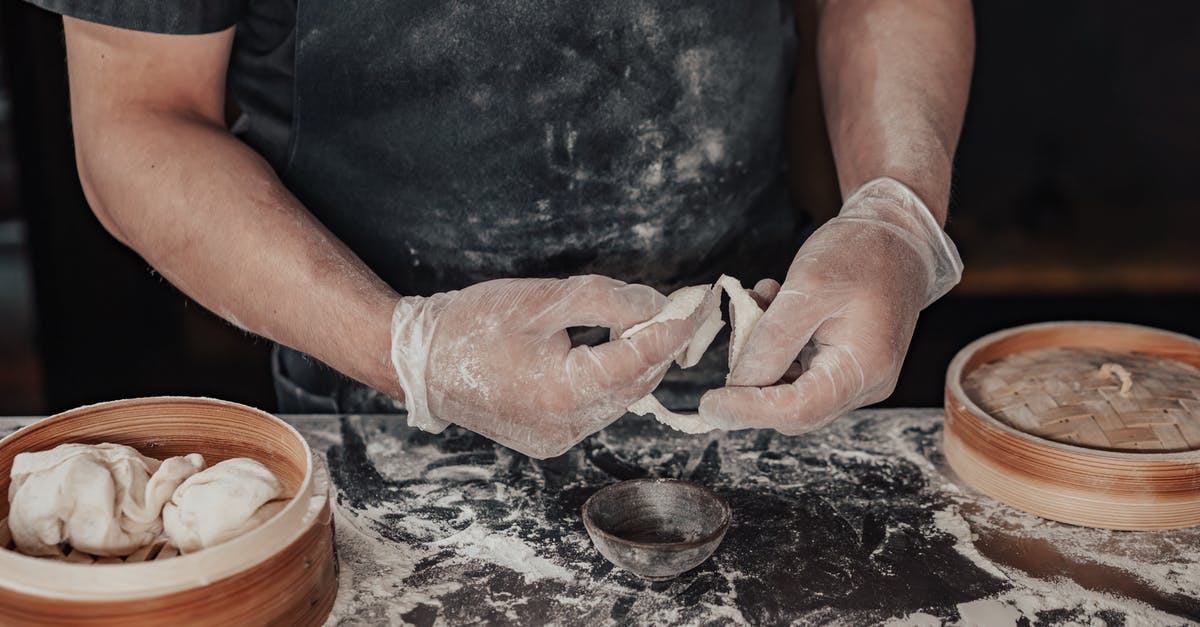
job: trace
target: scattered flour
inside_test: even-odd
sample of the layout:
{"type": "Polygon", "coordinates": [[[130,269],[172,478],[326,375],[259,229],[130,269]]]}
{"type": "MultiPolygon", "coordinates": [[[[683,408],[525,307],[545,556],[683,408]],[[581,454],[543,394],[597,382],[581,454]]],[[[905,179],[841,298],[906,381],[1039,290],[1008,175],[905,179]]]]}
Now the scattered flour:
{"type": "Polygon", "coordinates": [[[934,523],[936,527],[952,536],[956,539],[955,549],[962,555],[974,563],[983,570],[1001,579],[1008,579],[1007,575],[982,555],[978,551],[973,543],[974,537],[966,520],[959,515],[953,506],[934,512],[934,523]]]}
{"type": "Polygon", "coordinates": [[[339,568],[339,592],[326,624],[343,626],[387,624],[404,624],[403,615],[423,604],[439,606],[439,596],[458,590],[463,585],[458,582],[446,582],[415,589],[398,590],[397,585],[413,572],[416,563],[421,556],[410,551],[408,547],[387,542],[373,533],[361,530],[356,523],[359,517],[345,514],[340,507],[334,507],[339,568]]]}
{"type": "Polygon", "coordinates": [[[443,540],[431,543],[433,547],[455,546],[455,560],[466,561],[473,559],[479,559],[512,569],[522,575],[527,583],[547,579],[555,579],[570,582],[575,580],[574,573],[538,555],[533,548],[521,540],[504,534],[491,531],[482,525],[473,524],[464,530],[443,540]]]}
{"type": "Polygon", "coordinates": [[[994,599],[983,599],[957,605],[961,622],[966,625],[992,626],[1009,625],[1015,626],[1023,614],[1020,610],[1013,606],[994,599]]]}
{"type": "MultiPolygon", "coordinates": [[[[885,419],[860,419],[858,414],[800,440],[769,438],[771,455],[759,450],[752,435],[730,434],[698,438],[646,428],[619,437],[603,431],[593,440],[597,450],[619,451],[626,463],[648,469],[651,476],[697,476],[709,445],[721,441],[720,471],[735,498],[738,492],[783,496],[779,503],[804,503],[824,509],[853,529],[863,528],[854,508],[875,500],[870,482],[920,491],[921,497],[898,497],[929,512],[886,519],[870,558],[849,557],[840,568],[887,570],[887,559],[912,553],[903,542],[927,539],[977,568],[982,580],[995,579],[987,592],[939,605],[896,606],[904,609],[814,607],[787,615],[802,624],[981,625],[1179,625],[1187,622],[1185,608],[1173,614],[1158,609],[1200,598],[1200,530],[1140,533],[1116,533],[1059,524],[1013,510],[952,482],[939,451],[940,432],[930,410],[889,410],[885,419]],[[1146,586],[1146,601],[1088,583],[1087,589],[1069,578],[1009,559],[998,539],[1024,547],[1044,542],[1074,567],[1103,566],[1146,586]],[[691,451],[686,459],[675,457],[680,450],[691,451]],[[859,488],[865,496],[846,496],[859,488]]],[[[534,472],[520,482],[489,483],[471,465],[476,452],[440,451],[417,439],[390,436],[386,420],[364,418],[351,424],[364,435],[366,452],[379,473],[404,485],[395,501],[336,510],[342,586],[330,625],[401,624],[417,609],[442,621],[465,619],[532,623],[551,615],[588,623],[607,623],[618,599],[629,623],[772,623],[786,615],[762,613],[762,603],[787,603],[786,594],[764,593],[762,571],[785,572],[768,561],[751,570],[733,553],[754,547],[734,533],[718,555],[694,576],[665,588],[637,588],[619,571],[603,571],[585,533],[563,521],[577,511],[578,502],[558,511],[544,501],[611,477],[585,475],[551,488],[534,472]],[[529,595],[509,597],[498,591],[471,592],[477,575],[480,585],[527,587],[529,595]],[[529,516],[544,505],[547,518],[531,526],[529,516]],[[482,608],[463,610],[464,599],[482,598],[482,608]]],[[[336,437],[330,425],[314,423],[314,429],[300,427],[317,450],[336,437]]],[[[498,449],[488,469],[513,469],[516,459],[498,449]]],[[[810,595],[826,588],[797,582],[810,595]]],[[[823,554],[829,565],[842,564],[835,554],[823,554]]],[[[754,501],[742,495],[738,512],[754,501]]]]}

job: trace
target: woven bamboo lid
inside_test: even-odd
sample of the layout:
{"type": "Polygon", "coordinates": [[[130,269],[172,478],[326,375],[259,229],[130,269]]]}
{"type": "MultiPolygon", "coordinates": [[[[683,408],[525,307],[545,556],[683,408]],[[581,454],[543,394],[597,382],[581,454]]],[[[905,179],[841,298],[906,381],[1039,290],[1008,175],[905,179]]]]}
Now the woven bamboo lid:
{"type": "Polygon", "coordinates": [[[1087,526],[1131,530],[1179,528],[1200,524],[1200,339],[1135,325],[1094,322],[1053,322],[1008,329],[980,338],[960,351],[948,367],[946,385],[946,419],[943,444],[946,460],[959,479],[1006,504],[1050,519],[1087,526]]]}
{"type": "Polygon", "coordinates": [[[1200,449],[1200,368],[1154,355],[1098,349],[1044,349],[1010,355],[982,366],[968,374],[962,386],[969,397],[990,414],[1017,429],[1055,441],[1098,449],[1176,451],[1200,449]]]}

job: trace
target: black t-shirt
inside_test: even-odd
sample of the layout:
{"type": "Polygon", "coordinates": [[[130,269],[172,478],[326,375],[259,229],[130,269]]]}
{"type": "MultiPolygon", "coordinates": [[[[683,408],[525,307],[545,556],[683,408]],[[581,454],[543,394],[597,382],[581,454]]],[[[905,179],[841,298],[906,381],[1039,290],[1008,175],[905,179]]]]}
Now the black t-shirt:
{"type": "Polygon", "coordinates": [[[751,282],[766,275],[780,278],[797,246],[799,222],[784,189],[782,149],[785,104],[793,66],[794,40],[790,1],[662,0],[563,3],[550,0],[498,0],[484,4],[439,0],[406,2],[294,0],[30,0],[51,11],[122,28],[176,34],[207,33],[238,26],[227,83],[243,114],[233,130],[268,160],[306,207],[401,293],[431,293],[501,276],[557,276],[593,272],[668,289],[730,273],[751,282]]]}

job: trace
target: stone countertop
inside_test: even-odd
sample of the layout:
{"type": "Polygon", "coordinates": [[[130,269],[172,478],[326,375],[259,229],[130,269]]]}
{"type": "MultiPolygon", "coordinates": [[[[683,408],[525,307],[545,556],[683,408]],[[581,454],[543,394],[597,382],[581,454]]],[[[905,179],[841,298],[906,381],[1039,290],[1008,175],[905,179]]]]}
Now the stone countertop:
{"type": "MultiPolygon", "coordinates": [[[[896,409],[859,411],[816,433],[791,438],[765,431],[689,437],[642,418],[626,418],[557,459],[536,462],[456,427],[436,436],[410,429],[399,416],[285,416],[327,460],[336,489],[336,543],[341,566],[339,595],[329,622],[333,625],[508,623],[798,624],[1175,625],[1200,621],[1200,528],[1166,532],[1113,532],[1057,524],[1007,507],[972,491],[950,475],[940,451],[941,411],[896,409]],[[645,476],[683,478],[714,487],[731,505],[735,522],[712,560],[670,582],[648,583],[611,565],[591,546],[578,511],[586,498],[600,487],[621,480],[645,476]]],[[[31,420],[0,418],[0,436],[31,420]]]]}

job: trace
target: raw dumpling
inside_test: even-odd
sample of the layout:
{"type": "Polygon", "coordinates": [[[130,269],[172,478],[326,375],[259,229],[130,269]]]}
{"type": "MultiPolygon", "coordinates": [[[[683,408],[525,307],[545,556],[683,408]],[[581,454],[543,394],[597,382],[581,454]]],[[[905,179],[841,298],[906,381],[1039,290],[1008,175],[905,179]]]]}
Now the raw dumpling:
{"type": "Polygon", "coordinates": [[[160,515],[163,505],[186,479],[204,467],[203,457],[197,454],[160,461],[142,455],[131,447],[114,444],[63,444],[49,451],[19,454],[14,458],[9,493],[10,509],[8,523],[18,550],[29,555],[54,555],[62,553],[61,544],[68,543],[76,550],[100,556],[123,556],[157,540],[162,530],[160,515]]]}
{"type": "Polygon", "coordinates": [[[225,542],[256,528],[285,506],[285,501],[270,502],[283,496],[283,488],[274,474],[259,462],[246,458],[236,458],[221,462],[204,471],[192,476],[176,489],[170,501],[162,510],[164,532],[169,541],[184,553],[193,552],[225,542]]]}

